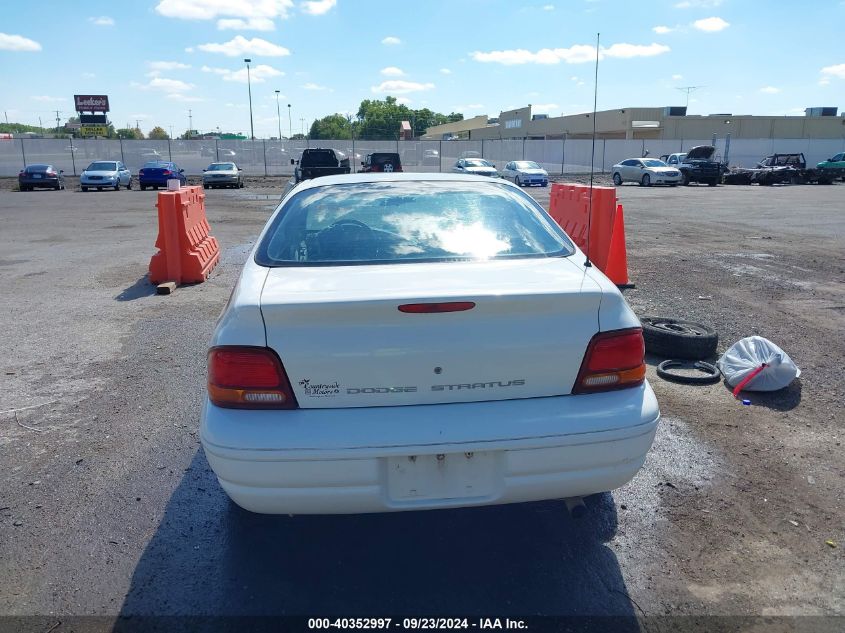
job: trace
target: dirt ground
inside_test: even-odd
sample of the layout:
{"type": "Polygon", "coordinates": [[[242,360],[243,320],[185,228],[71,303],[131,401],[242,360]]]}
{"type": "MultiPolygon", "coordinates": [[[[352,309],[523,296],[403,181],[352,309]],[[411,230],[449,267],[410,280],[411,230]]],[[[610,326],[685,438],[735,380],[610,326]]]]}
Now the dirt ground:
{"type": "MultiPolygon", "coordinates": [[[[720,333],[719,352],[746,335],[760,334],[782,346],[802,370],[802,377],[780,393],[748,395],[753,404],[743,407],[723,384],[695,388],[662,381],[653,373],[657,358],[649,358],[649,375],[664,417],[644,470],[627,487],[590,500],[590,514],[574,521],[557,502],[449,511],[344,517],[261,517],[232,508],[209,470],[196,436],[208,339],[252,242],[278,201],[283,179],[249,179],[243,191],[208,191],[207,206],[212,232],[221,242],[222,259],[209,281],[160,298],[145,278],[157,231],[154,191],[87,192],[68,191],[16,192],[13,178],[0,180],[0,321],[4,335],[0,366],[0,615],[42,616],[40,631],[66,616],[101,616],[104,631],[116,615],[206,615],[444,613],[487,615],[622,615],[617,631],[681,630],[656,616],[791,616],[778,621],[753,620],[744,630],[803,630],[811,621],[792,616],[845,616],[845,455],[842,448],[845,392],[841,366],[845,353],[845,186],[618,188],[625,212],[630,278],[637,287],[624,293],[637,314],[678,317],[709,324],[720,333]]],[[[841,618],[812,620],[819,631],[842,630],[841,618]]],[[[548,204],[548,189],[529,190],[541,203],[548,204]]]]}

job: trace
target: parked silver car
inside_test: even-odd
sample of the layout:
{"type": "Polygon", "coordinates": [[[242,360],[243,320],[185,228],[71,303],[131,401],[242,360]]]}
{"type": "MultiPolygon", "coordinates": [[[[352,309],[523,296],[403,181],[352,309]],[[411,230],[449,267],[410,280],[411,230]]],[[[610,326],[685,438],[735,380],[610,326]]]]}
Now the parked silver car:
{"type": "Polygon", "coordinates": [[[516,185],[521,186],[539,185],[545,187],[548,185],[548,173],[535,162],[522,160],[524,161],[512,161],[506,164],[501,173],[502,178],[513,181],[516,185]]]}
{"type": "Polygon", "coordinates": [[[642,186],[650,186],[654,184],[666,184],[673,187],[681,183],[683,177],[680,171],[674,167],[670,167],[662,160],[647,158],[635,158],[624,160],[613,166],[611,171],[614,184],[618,186],[627,181],[636,182],[642,186]]]}
{"type": "Polygon", "coordinates": [[[478,158],[464,158],[457,161],[452,171],[458,173],[494,177],[498,178],[500,175],[495,166],[495,165],[484,159],[478,158]]]}
{"type": "Polygon", "coordinates": [[[98,191],[104,188],[112,188],[118,191],[122,185],[131,190],[132,184],[132,176],[130,171],[122,161],[94,161],[80,174],[80,186],[82,191],[86,191],[90,188],[96,188],[98,191]]]}
{"type": "Polygon", "coordinates": [[[222,187],[243,188],[244,184],[241,174],[242,170],[235,165],[237,164],[230,162],[216,162],[209,165],[203,172],[202,180],[204,189],[222,187]]]}

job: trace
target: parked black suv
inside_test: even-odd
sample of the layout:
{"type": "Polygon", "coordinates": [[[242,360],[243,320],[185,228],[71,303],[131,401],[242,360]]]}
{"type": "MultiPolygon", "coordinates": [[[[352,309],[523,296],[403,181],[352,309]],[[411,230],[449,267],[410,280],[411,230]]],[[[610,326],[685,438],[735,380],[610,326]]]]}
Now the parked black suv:
{"type": "Polygon", "coordinates": [[[366,156],[365,160],[361,164],[362,166],[361,173],[378,172],[402,172],[403,170],[399,154],[397,153],[371,153],[366,156]]]}
{"type": "Polygon", "coordinates": [[[351,172],[348,158],[339,158],[333,149],[314,148],[304,150],[300,160],[291,159],[291,164],[297,165],[294,173],[296,182],[328,175],[347,174],[351,172]]]}

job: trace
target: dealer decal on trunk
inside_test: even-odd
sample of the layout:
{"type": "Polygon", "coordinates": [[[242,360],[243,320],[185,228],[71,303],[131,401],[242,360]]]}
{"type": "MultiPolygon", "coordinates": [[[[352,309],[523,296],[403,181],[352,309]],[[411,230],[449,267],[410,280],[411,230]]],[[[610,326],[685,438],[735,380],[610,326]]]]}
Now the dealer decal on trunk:
{"type": "Polygon", "coordinates": [[[306,396],[315,397],[329,397],[337,395],[340,393],[339,383],[337,381],[329,383],[312,383],[310,379],[303,379],[298,382],[304,391],[306,396]]]}

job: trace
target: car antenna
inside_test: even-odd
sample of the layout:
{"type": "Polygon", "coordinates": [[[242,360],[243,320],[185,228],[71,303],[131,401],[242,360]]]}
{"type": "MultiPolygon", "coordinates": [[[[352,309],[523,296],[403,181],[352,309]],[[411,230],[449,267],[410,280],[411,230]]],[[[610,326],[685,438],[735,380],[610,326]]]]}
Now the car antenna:
{"type": "Polygon", "coordinates": [[[596,44],[596,55],[594,85],[594,105],[592,117],[593,121],[591,157],[590,179],[589,188],[589,200],[587,226],[586,247],[586,256],[585,267],[591,267],[589,246],[590,246],[591,221],[593,198],[594,164],[595,151],[596,129],[597,91],[597,86],[599,59],[600,33],[597,33],[596,44]]]}

